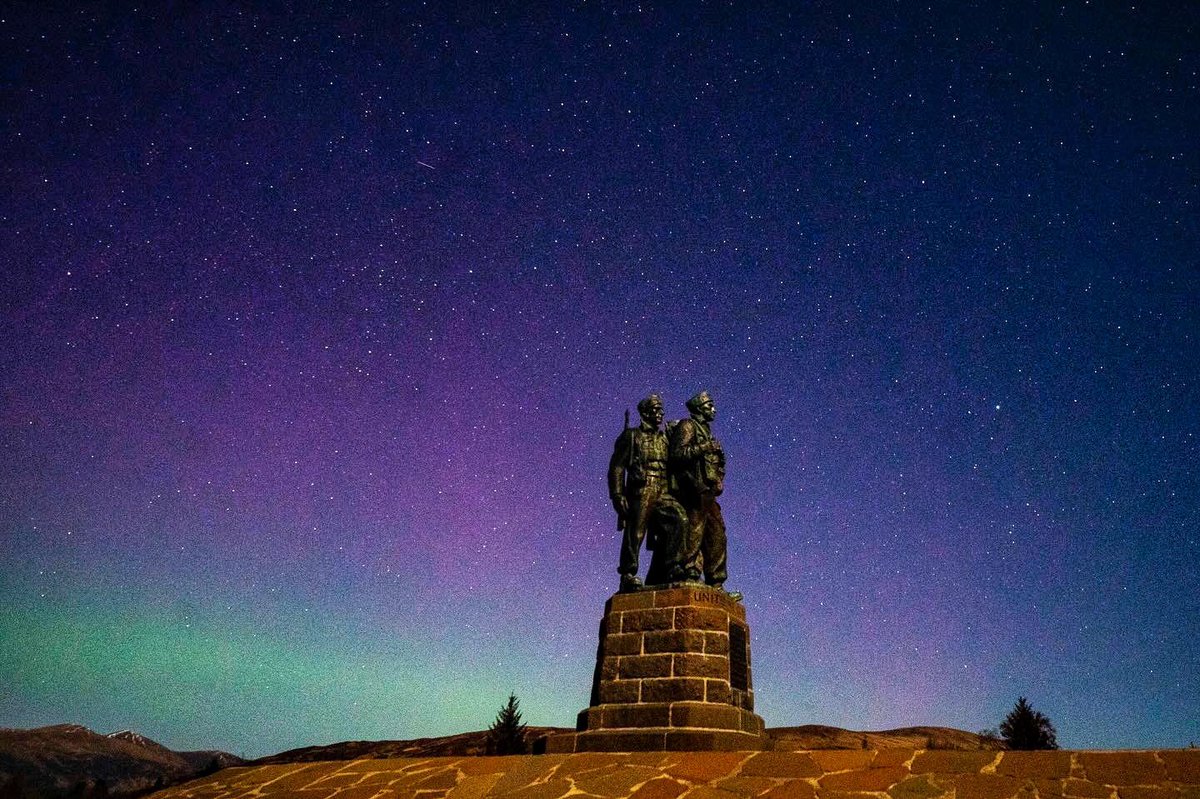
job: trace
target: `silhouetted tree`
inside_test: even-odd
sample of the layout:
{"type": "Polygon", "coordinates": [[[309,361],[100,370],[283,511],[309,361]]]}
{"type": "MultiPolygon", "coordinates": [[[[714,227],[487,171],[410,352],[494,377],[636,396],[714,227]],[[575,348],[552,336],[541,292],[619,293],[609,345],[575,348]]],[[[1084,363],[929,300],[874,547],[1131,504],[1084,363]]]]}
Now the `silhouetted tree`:
{"type": "Polygon", "coordinates": [[[526,725],[522,723],[518,699],[511,693],[506,705],[502,707],[488,732],[487,745],[488,754],[499,755],[525,754],[527,750],[526,737],[526,725]]]}
{"type": "Polygon", "coordinates": [[[1055,728],[1046,716],[1032,708],[1024,697],[1019,697],[1016,704],[1000,725],[999,732],[1009,749],[1021,750],[1058,749],[1055,728]]]}

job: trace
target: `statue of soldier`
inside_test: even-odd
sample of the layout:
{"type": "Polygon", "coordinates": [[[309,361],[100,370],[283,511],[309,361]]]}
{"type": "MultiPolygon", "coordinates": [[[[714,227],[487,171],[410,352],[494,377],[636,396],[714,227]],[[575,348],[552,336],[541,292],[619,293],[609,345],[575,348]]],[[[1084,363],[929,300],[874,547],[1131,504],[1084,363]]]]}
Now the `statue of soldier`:
{"type": "Polygon", "coordinates": [[[669,461],[672,477],[672,492],[686,513],[687,522],[680,538],[677,560],[677,574],[687,581],[699,581],[702,575],[705,583],[722,591],[727,575],[726,567],[727,549],[726,528],[717,498],[723,492],[725,471],[725,455],[720,443],[711,431],[711,422],[715,419],[716,408],[707,391],[702,391],[686,402],[691,418],[682,419],[672,427],[669,445],[669,461]]]}
{"type": "MultiPolygon", "coordinates": [[[[616,440],[608,471],[608,487],[613,506],[618,516],[618,529],[624,530],[618,568],[621,578],[620,591],[635,591],[643,585],[638,577],[640,549],[650,527],[651,531],[650,550],[655,548],[654,534],[651,518],[656,506],[664,500],[667,487],[667,466],[668,444],[666,435],[660,428],[664,418],[663,402],[658,395],[652,394],[639,402],[637,406],[641,421],[639,426],[625,429],[616,440]]],[[[656,553],[647,581],[663,568],[656,553]]]]}

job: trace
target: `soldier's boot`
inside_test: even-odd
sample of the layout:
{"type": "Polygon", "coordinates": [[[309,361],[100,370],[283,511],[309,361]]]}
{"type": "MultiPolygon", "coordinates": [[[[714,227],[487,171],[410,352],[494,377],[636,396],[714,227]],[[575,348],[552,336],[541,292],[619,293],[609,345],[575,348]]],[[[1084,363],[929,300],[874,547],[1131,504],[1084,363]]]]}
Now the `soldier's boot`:
{"type": "Polygon", "coordinates": [[[643,583],[636,575],[624,574],[621,577],[619,592],[634,592],[643,588],[643,583]]]}
{"type": "Polygon", "coordinates": [[[726,590],[723,583],[708,583],[709,587],[716,589],[735,601],[742,601],[744,595],[740,592],[726,590]]]}

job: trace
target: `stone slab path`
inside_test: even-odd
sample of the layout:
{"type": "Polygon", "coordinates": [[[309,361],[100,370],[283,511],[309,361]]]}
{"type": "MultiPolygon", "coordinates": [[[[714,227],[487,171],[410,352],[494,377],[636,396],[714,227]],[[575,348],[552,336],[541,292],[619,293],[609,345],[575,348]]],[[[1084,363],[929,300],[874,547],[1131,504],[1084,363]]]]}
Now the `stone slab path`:
{"type": "Polygon", "coordinates": [[[233,768],[153,794],[153,799],[528,799],[869,799],[1039,799],[1043,797],[1085,797],[1089,799],[1200,799],[1200,750],[1089,752],[978,752],[890,749],[770,752],[593,753],[533,756],[360,760],[233,768]]]}

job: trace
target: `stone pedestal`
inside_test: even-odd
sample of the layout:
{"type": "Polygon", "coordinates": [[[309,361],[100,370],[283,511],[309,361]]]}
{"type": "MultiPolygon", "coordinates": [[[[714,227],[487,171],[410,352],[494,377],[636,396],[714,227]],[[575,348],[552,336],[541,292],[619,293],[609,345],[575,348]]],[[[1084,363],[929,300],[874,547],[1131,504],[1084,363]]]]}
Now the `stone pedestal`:
{"type": "Polygon", "coordinates": [[[700,585],[615,594],[608,602],[603,616],[590,706],[579,714],[576,733],[549,738],[546,752],[754,750],[764,748],[763,720],[753,712],[749,633],[744,607],[721,592],[700,585]]]}

